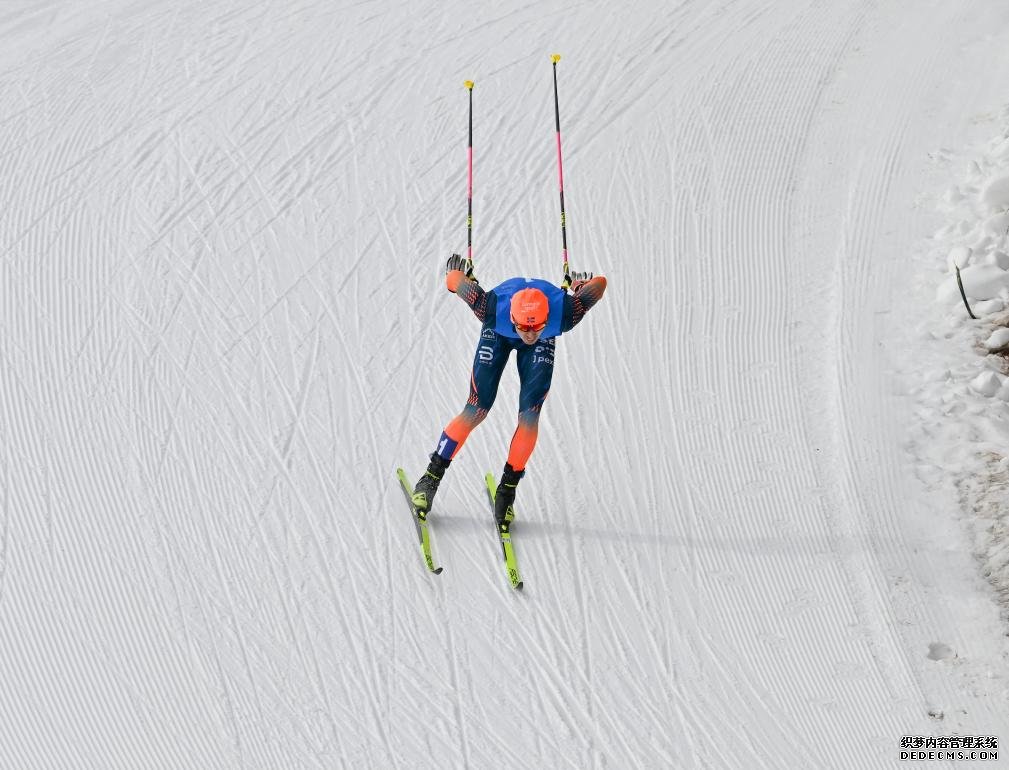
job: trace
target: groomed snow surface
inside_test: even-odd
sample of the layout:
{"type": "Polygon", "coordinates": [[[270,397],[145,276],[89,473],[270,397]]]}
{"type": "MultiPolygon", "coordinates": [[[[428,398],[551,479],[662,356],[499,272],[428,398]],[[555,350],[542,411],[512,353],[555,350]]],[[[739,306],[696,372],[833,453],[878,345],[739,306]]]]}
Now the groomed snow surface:
{"type": "Polygon", "coordinates": [[[76,768],[854,768],[1009,767],[1009,620],[1005,617],[1009,282],[1009,6],[1002,2],[769,2],[499,5],[492,12],[463,2],[11,1],[0,11],[0,248],[0,769],[76,768]],[[500,472],[514,426],[519,384],[509,368],[493,411],[452,464],[431,517],[441,576],[425,571],[393,469],[420,474],[443,426],[464,406],[479,323],[442,285],[444,258],[465,246],[466,79],[476,81],[474,227],[476,271],[486,288],[517,273],[561,280],[550,53],[557,52],[571,267],[606,274],[610,289],[579,327],[561,339],[536,451],[518,493],[515,538],[526,590],[509,589],[481,485],[484,471],[500,472]],[[903,736],[995,736],[1003,745],[997,761],[899,759],[903,736]],[[968,319],[952,274],[959,265],[977,320],[968,319]]]}

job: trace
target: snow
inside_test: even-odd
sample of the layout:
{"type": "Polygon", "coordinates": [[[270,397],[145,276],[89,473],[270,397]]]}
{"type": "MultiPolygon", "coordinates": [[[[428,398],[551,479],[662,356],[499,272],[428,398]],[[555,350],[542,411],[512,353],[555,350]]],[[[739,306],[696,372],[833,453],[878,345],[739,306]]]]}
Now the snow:
{"type": "Polygon", "coordinates": [[[978,393],[985,396],[994,396],[1001,388],[1003,383],[1002,379],[996,372],[990,371],[984,371],[976,376],[970,383],[972,388],[978,393]]]}
{"type": "Polygon", "coordinates": [[[950,271],[954,271],[958,268],[963,269],[969,265],[972,254],[972,250],[968,247],[964,246],[957,246],[950,250],[948,257],[948,266],[950,271]]]}
{"type": "MultiPolygon", "coordinates": [[[[979,264],[964,268],[960,272],[961,281],[968,299],[990,300],[996,298],[1002,298],[1009,289],[1009,272],[995,265],[979,264]]],[[[937,292],[937,299],[941,302],[949,304],[961,301],[959,290],[955,276],[950,276],[939,288],[937,292]]]]}
{"type": "Polygon", "coordinates": [[[1009,328],[1001,327],[991,333],[984,344],[990,350],[996,350],[1004,347],[1009,346],[1009,328]]]}
{"type": "Polygon", "coordinates": [[[745,0],[728,4],[505,4],[490,12],[462,3],[364,3],[8,2],[2,15],[0,205],[0,768],[664,767],[697,768],[897,767],[902,736],[991,735],[1009,741],[1009,369],[1001,351],[1009,325],[1009,106],[1009,6],[745,0]],[[483,286],[523,273],[559,281],[561,262],[550,54],[557,52],[571,267],[607,275],[607,296],[558,347],[557,366],[530,469],[518,492],[515,540],[526,589],[510,590],[481,489],[482,473],[500,470],[514,427],[518,382],[510,368],[493,409],[450,468],[431,518],[440,577],[425,572],[393,469],[419,474],[443,427],[463,407],[479,325],[444,288],[441,265],[465,244],[466,79],[474,79],[474,258],[483,286]],[[955,281],[958,266],[976,321],[968,318],[955,281]]]}
{"type": "MultiPolygon", "coordinates": [[[[1009,174],[993,178],[986,182],[980,193],[980,202],[992,213],[1009,207],[1009,174]]],[[[1000,214],[992,218],[1004,221],[1006,215],[1000,214]]]]}
{"type": "Polygon", "coordinates": [[[1009,108],[1003,108],[993,127],[993,137],[964,148],[961,154],[974,156],[965,179],[959,180],[958,189],[967,189],[981,181],[976,204],[969,195],[943,196],[938,208],[958,226],[937,231],[933,253],[947,251],[947,271],[961,267],[965,291],[977,321],[967,321],[964,310],[951,297],[956,278],[949,276],[937,290],[937,298],[947,306],[946,313],[930,320],[930,325],[947,331],[931,340],[954,343],[932,351],[960,364],[946,373],[945,384],[936,382],[918,390],[920,424],[915,428],[928,439],[912,442],[913,451],[923,466],[941,464],[943,472],[932,477],[932,486],[946,483],[955,489],[970,537],[971,547],[1002,608],[1003,622],[1009,602],[1009,508],[1006,503],[1009,486],[1009,459],[1005,451],[1009,437],[1009,366],[1004,354],[1009,343],[1009,317],[1005,313],[1009,275],[1009,211],[1009,199],[1004,198],[1009,159],[1005,151],[1009,128],[1009,108]],[[955,449],[941,446],[958,442],[955,449]]]}

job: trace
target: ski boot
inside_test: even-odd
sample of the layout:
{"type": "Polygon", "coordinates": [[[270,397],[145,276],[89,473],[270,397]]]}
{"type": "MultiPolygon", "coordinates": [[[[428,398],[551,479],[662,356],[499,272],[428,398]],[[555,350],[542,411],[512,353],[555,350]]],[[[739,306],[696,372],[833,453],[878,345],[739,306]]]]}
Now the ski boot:
{"type": "Polygon", "coordinates": [[[524,471],[515,471],[510,464],[506,463],[495,496],[495,517],[499,530],[503,532],[508,532],[515,515],[513,506],[518,482],[524,475],[524,471]]]}
{"type": "Polygon", "coordinates": [[[451,461],[443,458],[435,453],[430,456],[430,463],[427,469],[416,485],[412,497],[412,501],[418,518],[424,522],[429,512],[441,480],[451,461]]]}

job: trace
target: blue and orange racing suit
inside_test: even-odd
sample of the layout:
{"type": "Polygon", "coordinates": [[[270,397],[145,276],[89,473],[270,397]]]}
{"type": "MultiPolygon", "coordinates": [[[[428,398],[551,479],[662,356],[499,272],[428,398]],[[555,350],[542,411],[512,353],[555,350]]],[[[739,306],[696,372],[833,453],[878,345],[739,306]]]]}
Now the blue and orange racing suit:
{"type": "Polygon", "coordinates": [[[483,421],[495,401],[500,380],[512,350],[516,351],[520,385],[518,424],[511,442],[507,461],[515,471],[523,471],[537,441],[539,415],[551,385],[557,337],[575,327],[601,298],[607,286],[605,277],[599,276],[574,284],[572,295],[548,282],[534,279],[512,278],[486,292],[476,281],[467,279],[461,270],[448,272],[446,280],[447,288],[465,301],[482,324],[471,376],[469,397],[461,413],[446,425],[435,452],[445,459],[451,459],[457,454],[473,429],[483,421]],[[533,345],[525,345],[510,322],[510,301],[514,292],[532,286],[547,294],[549,305],[547,326],[533,345]]]}

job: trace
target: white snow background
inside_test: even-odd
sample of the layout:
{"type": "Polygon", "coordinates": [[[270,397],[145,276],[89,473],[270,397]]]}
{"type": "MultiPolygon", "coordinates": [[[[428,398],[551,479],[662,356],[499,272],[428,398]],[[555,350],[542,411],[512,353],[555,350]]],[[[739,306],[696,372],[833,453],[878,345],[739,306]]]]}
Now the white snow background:
{"type": "Polygon", "coordinates": [[[507,3],[490,10],[463,3],[7,1],[0,10],[0,432],[0,768],[898,768],[901,736],[996,736],[1004,743],[998,762],[918,762],[939,767],[1009,767],[1009,640],[1006,635],[1006,430],[1009,219],[1009,4],[938,2],[507,3]],[[444,480],[432,519],[440,577],[425,572],[393,469],[419,474],[443,427],[463,406],[479,324],[442,283],[444,258],[465,246],[466,79],[474,79],[476,271],[485,287],[517,274],[562,278],[550,55],[557,51],[571,267],[606,274],[610,289],[579,327],[561,339],[536,451],[518,493],[515,537],[526,590],[509,589],[482,489],[482,473],[501,470],[515,421],[518,379],[510,367],[491,415],[474,433],[444,480]],[[968,319],[950,272],[959,263],[978,321],[968,319]]]}

